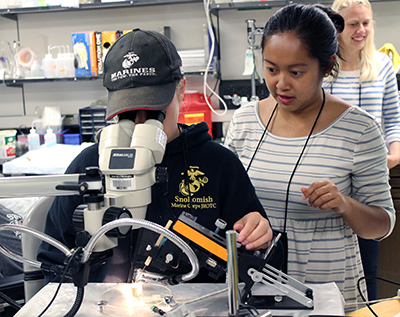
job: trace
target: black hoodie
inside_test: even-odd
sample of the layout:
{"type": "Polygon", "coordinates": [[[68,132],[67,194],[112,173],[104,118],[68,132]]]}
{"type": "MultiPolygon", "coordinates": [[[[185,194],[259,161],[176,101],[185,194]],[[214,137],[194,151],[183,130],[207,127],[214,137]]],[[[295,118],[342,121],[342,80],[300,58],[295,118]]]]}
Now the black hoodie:
{"type": "MultiPolygon", "coordinates": [[[[152,201],[147,210],[146,219],[164,226],[168,220],[176,220],[183,211],[188,212],[197,218],[196,222],[214,232],[215,222],[219,217],[227,223],[226,229],[219,232],[220,236],[225,237],[225,230],[233,229],[233,224],[251,211],[258,211],[266,218],[264,210],[256,195],[255,191],[240,160],[230,151],[221,145],[213,141],[208,133],[208,128],[206,122],[190,126],[180,125],[182,135],[167,144],[165,154],[161,166],[167,167],[169,178],[168,184],[156,184],[152,186],[152,201]]],[[[114,256],[98,269],[92,268],[89,282],[129,282],[131,277],[133,264],[142,269],[144,260],[148,254],[145,249],[149,242],[153,244],[159,235],[146,229],[140,229],[140,234],[134,229],[129,238],[121,239],[118,247],[114,248],[114,256]]],[[[76,207],[83,203],[81,196],[61,196],[56,198],[49,212],[46,223],[45,232],[71,248],[75,246],[75,230],[72,221],[72,215],[76,207]]],[[[68,168],[66,173],[84,173],[87,166],[98,166],[98,143],[81,152],[68,168]]],[[[38,260],[44,262],[62,264],[66,257],[47,243],[42,243],[39,249],[38,260]]],[[[196,280],[200,282],[216,282],[207,277],[207,273],[202,269],[196,280]]],[[[46,274],[46,282],[54,280],[54,276],[46,274]]],[[[180,271],[187,271],[186,266],[182,265],[180,271]]]]}

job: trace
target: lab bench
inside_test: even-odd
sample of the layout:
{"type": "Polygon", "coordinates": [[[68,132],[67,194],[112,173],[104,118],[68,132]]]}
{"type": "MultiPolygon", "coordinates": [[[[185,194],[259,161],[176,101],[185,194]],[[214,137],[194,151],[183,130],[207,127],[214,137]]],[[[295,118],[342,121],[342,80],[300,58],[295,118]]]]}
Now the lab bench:
{"type": "MultiPolygon", "coordinates": [[[[112,291],[119,287],[127,288],[134,284],[100,283],[89,283],[85,288],[85,293],[82,305],[78,312],[76,317],[91,316],[131,316],[152,317],[157,316],[151,309],[156,299],[152,298],[151,306],[145,297],[137,302],[131,297],[137,298],[136,291],[124,292],[124,299],[118,297],[112,291]],[[103,301],[103,306],[99,308],[99,302],[103,301]],[[113,303],[108,301],[117,300],[113,303]]],[[[216,316],[228,316],[228,297],[227,284],[181,283],[181,284],[165,287],[165,292],[154,291],[154,295],[162,298],[165,293],[173,298],[177,305],[184,303],[188,311],[195,313],[195,316],[216,316]]],[[[343,301],[339,290],[334,282],[312,285],[314,292],[314,309],[296,310],[272,310],[274,316],[295,316],[299,317],[313,315],[344,316],[343,301]]],[[[37,316],[47,306],[54,294],[58,285],[57,283],[50,283],[40,290],[14,317],[37,316]]],[[[64,316],[73,304],[76,294],[76,288],[70,283],[61,285],[61,291],[54,302],[43,316],[64,316]]],[[[172,308],[160,302],[156,305],[167,313],[172,308]]],[[[148,298],[153,294],[149,293],[148,298]]]]}
{"type": "Polygon", "coordinates": [[[81,145],[77,145],[57,144],[49,148],[44,147],[38,148],[40,149],[30,151],[21,156],[3,164],[2,167],[2,173],[7,176],[22,175],[37,175],[60,174],[64,174],[65,171],[74,158],[80,153],[82,149],[89,145],[88,143],[84,143],[81,145]]]}

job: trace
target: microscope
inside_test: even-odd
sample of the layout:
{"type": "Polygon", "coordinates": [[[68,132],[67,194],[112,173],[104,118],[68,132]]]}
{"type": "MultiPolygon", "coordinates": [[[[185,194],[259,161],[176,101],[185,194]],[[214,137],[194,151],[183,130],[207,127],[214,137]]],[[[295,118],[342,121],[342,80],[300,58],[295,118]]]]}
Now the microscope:
{"type": "MultiPolygon", "coordinates": [[[[147,205],[151,203],[151,187],[154,183],[167,181],[167,172],[165,168],[156,166],[161,162],[164,155],[167,138],[163,130],[163,121],[165,117],[165,111],[150,111],[147,120],[142,124],[134,124],[135,111],[121,117],[118,123],[109,125],[101,131],[99,146],[99,167],[90,167],[86,169],[86,174],[70,174],[55,176],[6,177],[0,180],[0,197],[47,196],[81,195],[86,206],[75,211],[74,216],[74,223],[78,232],[78,247],[81,247],[81,253],[74,262],[78,267],[73,269],[71,275],[77,275],[73,282],[81,287],[86,285],[90,268],[89,260],[93,254],[99,254],[118,246],[118,236],[127,234],[129,230],[144,227],[166,237],[179,247],[189,257],[193,269],[188,273],[181,276],[181,281],[187,281],[195,277],[199,270],[197,257],[189,246],[175,234],[161,226],[146,220],[147,205]]],[[[28,228],[18,227],[16,230],[32,234],[58,248],[65,254],[67,258],[72,256],[72,252],[50,237],[33,231],[28,228]]],[[[27,262],[23,257],[14,255],[0,246],[0,251],[20,262],[27,262]]],[[[54,269],[56,274],[60,274],[60,267],[48,267],[39,262],[35,261],[38,268],[45,269],[54,269]]],[[[0,230],[10,230],[12,225],[4,225],[0,230]]]]}

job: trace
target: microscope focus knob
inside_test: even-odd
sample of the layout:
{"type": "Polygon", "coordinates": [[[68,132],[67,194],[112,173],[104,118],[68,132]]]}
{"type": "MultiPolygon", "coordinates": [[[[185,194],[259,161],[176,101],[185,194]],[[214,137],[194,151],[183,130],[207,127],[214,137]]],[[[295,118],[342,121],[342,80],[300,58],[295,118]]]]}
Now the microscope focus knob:
{"type": "MultiPolygon", "coordinates": [[[[131,212],[128,209],[124,208],[114,207],[109,207],[105,212],[103,216],[103,225],[112,221],[125,218],[132,218],[131,212]]],[[[105,234],[110,237],[114,237],[125,236],[129,231],[131,227],[132,226],[126,225],[128,226],[123,226],[116,228],[112,229],[105,234]]]]}
{"type": "Polygon", "coordinates": [[[84,211],[87,207],[87,205],[86,204],[82,204],[77,207],[76,208],[73,214],[72,219],[73,225],[77,232],[83,231],[84,229],[84,211]]]}

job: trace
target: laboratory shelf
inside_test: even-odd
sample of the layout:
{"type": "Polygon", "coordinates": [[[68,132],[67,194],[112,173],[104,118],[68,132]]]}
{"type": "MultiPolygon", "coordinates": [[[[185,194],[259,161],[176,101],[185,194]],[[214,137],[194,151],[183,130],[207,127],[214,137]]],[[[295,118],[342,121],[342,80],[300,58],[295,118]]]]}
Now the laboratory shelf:
{"type": "MultiPolygon", "coordinates": [[[[9,87],[21,87],[25,84],[35,83],[58,82],[65,82],[70,81],[77,82],[97,80],[101,80],[104,78],[101,76],[93,77],[79,77],[57,78],[34,78],[8,79],[0,80],[0,84],[3,84],[9,87]]],[[[203,76],[206,72],[202,70],[198,70],[200,71],[195,71],[185,72],[185,77],[194,76],[203,76]]],[[[216,72],[211,69],[208,75],[213,77],[217,77],[216,72]]]]}
{"type": "Polygon", "coordinates": [[[101,77],[73,77],[69,78],[36,78],[14,79],[6,79],[0,82],[4,84],[9,87],[21,87],[25,84],[33,83],[50,82],[75,81],[73,82],[83,81],[98,80],[103,78],[101,77]]]}
{"type": "MultiPolygon", "coordinates": [[[[294,3],[313,4],[317,3],[327,5],[332,4],[334,0],[266,0],[262,1],[256,1],[234,2],[215,2],[214,0],[210,6],[211,13],[216,14],[221,10],[230,10],[234,9],[239,10],[249,10],[264,9],[268,9],[272,7],[282,7],[294,3]]],[[[398,1],[400,0],[370,0],[370,2],[385,2],[398,1]]]]}
{"type": "Polygon", "coordinates": [[[44,7],[10,8],[4,9],[0,9],[0,15],[6,18],[17,20],[17,16],[21,14],[43,13],[50,12],[68,11],[85,10],[93,10],[114,8],[123,7],[145,6],[149,6],[169,4],[178,4],[189,3],[202,2],[202,0],[131,0],[129,1],[103,2],[99,2],[79,4],[79,7],[48,6],[44,7]]]}
{"type": "MultiPolygon", "coordinates": [[[[76,7],[51,6],[41,7],[21,7],[0,9],[0,16],[14,20],[18,20],[18,15],[23,14],[41,13],[67,11],[88,10],[108,9],[112,8],[142,6],[150,6],[172,4],[195,3],[203,2],[203,0],[133,0],[109,2],[101,2],[97,0],[92,3],[83,3],[76,7]]],[[[210,11],[214,14],[221,10],[235,9],[239,10],[266,9],[272,7],[281,7],[293,3],[300,3],[311,4],[315,3],[326,4],[332,4],[334,0],[266,0],[260,1],[229,2],[223,3],[212,1],[210,5],[210,11]]],[[[398,1],[400,0],[370,0],[370,2],[383,2],[398,1]]]]}

